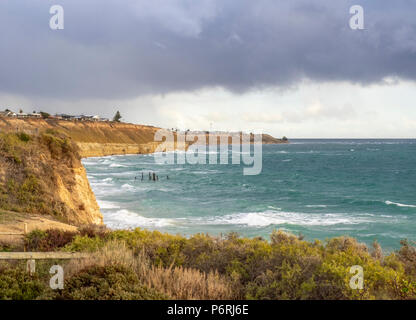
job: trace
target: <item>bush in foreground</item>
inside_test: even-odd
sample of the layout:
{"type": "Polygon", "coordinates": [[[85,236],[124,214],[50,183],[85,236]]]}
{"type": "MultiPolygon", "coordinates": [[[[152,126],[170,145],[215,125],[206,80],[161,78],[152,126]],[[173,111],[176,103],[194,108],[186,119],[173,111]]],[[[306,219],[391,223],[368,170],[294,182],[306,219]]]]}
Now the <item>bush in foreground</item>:
{"type": "Polygon", "coordinates": [[[61,294],[57,298],[72,300],[157,300],[166,299],[167,297],[153,289],[148,288],[141,283],[135,271],[129,270],[122,266],[114,265],[112,266],[94,266],[88,269],[83,270],[65,282],[65,286],[61,294]]]}
{"type": "Polygon", "coordinates": [[[44,292],[45,288],[44,284],[38,276],[29,276],[25,269],[12,267],[5,268],[5,266],[0,266],[0,300],[31,300],[35,299],[40,296],[44,292]]]}
{"type": "MultiPolygon", "coordinates": [[[[407,242],[403,240],[401,250],[384,256],[376,243],[373,250],[351,238],[343,237],[331,239],[323,243],[319,241],[307,242],[298,237],[279,231],[273,233],[270,240],[241,238],[234,233],[222,238],[198,234],[189,238],[138,229],[131,231],[107,231],[90,229],[82,234],[73,234],[54,249],[59,250],[89,252],[89,258],[78,261],[72,261],[65,266],[65,274],[67,278],[68,290],[62,297],[80,299],[109,297],[113,286],[118,293],[113,295],[121,299],[132,297],[154,297],[149,292],[171,299],[416,299],[416,249],[407,242]],[[351,277],[350,268],[356,264],[364,268],[364,288],[360,290],[352,290],[349,285],[351,277]],[[136,283],[133,287],[123,285],[126,278],[136,283]]],[[[54,237],[54,231],[47,231],[45,238],[54,237]]],[[[39,250],[34,245],[32,250],[39,250]]]]}

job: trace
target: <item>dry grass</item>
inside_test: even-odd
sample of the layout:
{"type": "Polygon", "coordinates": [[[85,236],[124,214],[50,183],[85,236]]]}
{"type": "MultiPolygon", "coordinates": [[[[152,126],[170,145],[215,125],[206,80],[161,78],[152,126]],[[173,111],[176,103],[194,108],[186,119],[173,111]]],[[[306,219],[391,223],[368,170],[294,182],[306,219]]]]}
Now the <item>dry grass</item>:
{"type": "Polygon", "coordinates": [[[148,287],[156,290],[168,296],[173,299],[196,300],[206,300],[229,299],[233,298],[232,290],[230,284],[216,272],[205,273],[195,269],[178,267],[173,267],[165,268],[152,266],[144,254],[135,255],[132,250],[128,248],[124,242],[118,241],[109,241],[103,248],[98,251],[91,254],[88,258],[80,260],[73,260],[67,264],[65,272],[66,276],[70,277],[82,271],[96,266],[103,267],[117,265],[135,271],[142,283],[148,287]]]}
{"type": "Polygon", "coordinates": [[[141,275],[144,279],[147,286],[155,289],[166,294],[174,299],[187,300],[215,300],[232,299],[233,297],[231,286],[216,272],[211,272],[207,274],[195,269],[178,267],[172,268],[165,268],[153,266],[142,271],[144,271],[141,275]]]}
{"type": "Polygon", "coordinates": [[[66,266],[65,275],[70,277],[78,273],[83,270],[96,266],[103,267],[113,265],[117,265],[125,267],[129,269],[136,270],[138,265],[139,259],[134,256],[133,251],[127,248],[125,242],[115,241],[109,241],[105,246],[98,251],[90,254],[88,258],[86,258],[79,260],[71,260],[66,266]]]}

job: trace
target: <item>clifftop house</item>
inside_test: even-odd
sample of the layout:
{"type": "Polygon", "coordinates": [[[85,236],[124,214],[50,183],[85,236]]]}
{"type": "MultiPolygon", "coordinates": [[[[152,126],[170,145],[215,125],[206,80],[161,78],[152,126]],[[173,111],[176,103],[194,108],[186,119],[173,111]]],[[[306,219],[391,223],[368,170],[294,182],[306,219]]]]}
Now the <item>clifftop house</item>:
{"type": "MultiPolygon", "coordinates": [[[[106,122],[111,121],[107,118],[102,118],[98,115],[78,115],[58,114],[54,114],[56,115],[51,115],[47,117],[50,119],[64,120],[73,121],[99,121],[106,122]]],[[[41,112],[39,113],[34,111],[33,113],[25,113],[22,111],[18,113],[16,113],[8,109],[4,110],[6,111],[0,111],[0,117],[21,118],[42,118],[43,116],[41,112]]]]}
{"type": "Polygon", "coordinates": [[[6,111],[0,111],[0,116],[3,117],[17,117],[17,114],[9,110],[4,110],[6,111]]]}
{"type": "Polygon", "coordinates": [[[96,115],[77,115],[59,114],[55,114],[55,116],[51,116],[52,118],[66,120],[86,121],[109,121],[109,119],[107,118],[101,118],[100,116],[96,115]]]}
{"type": "Polygon", "coordinates": [[[0,117],[4,117],[19,118],[40,118],[42,117],[40,113],[34,112],[30,114],[26,113],[22,111],[18,113],[16,113],[8,109],[4,110],[6,111],[0,111],[0,117]]]}

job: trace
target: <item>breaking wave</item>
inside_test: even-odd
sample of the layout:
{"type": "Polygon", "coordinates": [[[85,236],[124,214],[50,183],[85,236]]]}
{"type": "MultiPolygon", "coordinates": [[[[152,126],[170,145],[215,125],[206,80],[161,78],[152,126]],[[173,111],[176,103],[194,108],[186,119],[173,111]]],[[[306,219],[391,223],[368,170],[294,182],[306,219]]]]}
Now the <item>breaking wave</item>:
{"type": "Polygon", "coordinates": [[[394,202],[390,201],[386,200],[388,201],[385,201],[385,204],[388,205],[395,205],[399,207],[405,207],[416,208],[416,205],[411,205],[399,203],[394,202]]]}
{"type": "Polygon", "coordinates": [[[209,218],[204,218],[207,224],[221,224],[244,225],[254,227],[264,227],[272,225],[295,225],[318,226],[325,226],[341,224],[349,224],[347,225],[371,222],[368,218],[361,216],[349,217],[345,214],[341,213],[332,213],[322,214],[302,213],[278,211],[267,210],[263,212],[239,213],[209,218]]]}
{"type": "Polygon", "coordinates": [[[154,228],[165,227],[173,224],[173,220],[164,218],[147,218],[140,215],[136,213],[124,209],[113,212],[108,212],[104,214],[105,223],[112,229],[130,229],[138,227],[154,228]]]}

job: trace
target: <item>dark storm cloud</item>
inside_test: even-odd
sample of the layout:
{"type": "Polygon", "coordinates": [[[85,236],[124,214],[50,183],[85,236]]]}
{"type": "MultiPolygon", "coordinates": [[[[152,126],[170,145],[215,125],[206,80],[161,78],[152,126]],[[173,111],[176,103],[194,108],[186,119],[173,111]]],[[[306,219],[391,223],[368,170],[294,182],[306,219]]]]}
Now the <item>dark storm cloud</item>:
{"type": "Polygon", "coordinates": [[[59,0],[65,11],[65,30],[55,31],[49,30],[49,6],[58,3],[44,0],[1,0],[0,5],[0,92],[31,96],[78,99],[87,98],[129,98],[148,93],[161,94],[176,91],[187,91],[207,87],[223,87],[236,92],[271,86],[286,87],[306,78],[318,81],[347,81],[363,84],[378,82],[388,76],[416,80],[416,22],[414,18],[416,2],[404,0],[391,1],[299,0],[284,1],[266,0],[187,0],[179,1],[107,0],[59,0]],[[349,7],[355,4],[363,5],[365,12],[365,31],[354,31],[349,28],[349,7]]]}

